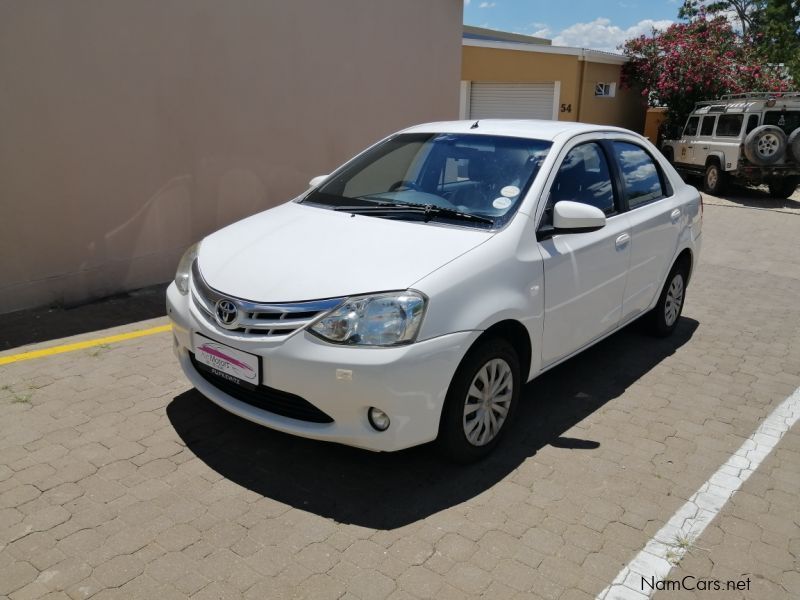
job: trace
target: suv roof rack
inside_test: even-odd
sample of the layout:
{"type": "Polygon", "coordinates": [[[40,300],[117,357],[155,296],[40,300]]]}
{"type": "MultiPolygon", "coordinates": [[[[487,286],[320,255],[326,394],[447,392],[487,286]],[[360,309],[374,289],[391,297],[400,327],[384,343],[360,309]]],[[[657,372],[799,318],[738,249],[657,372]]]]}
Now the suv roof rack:
{"type": "Polygon", "coordinates": [[[723,95],[718,99],[699,101],[695,103],[695,108],[705,106],[720,105],[730,100],[761,99],[767,100],[772,98],[776,99],[785,98],[800,98],[800,92],[795,91],[789,92],[751,92],[732,94],[727,94],[723,95]]]}
{"type": "Polygon", "coordinates": [[[726,94],[721,96],[721,100],[742,99],[763,99],[789,97],[800,97],[800,92],[794,91],[788,92],[751,92],[732,94],[726,94]]]}

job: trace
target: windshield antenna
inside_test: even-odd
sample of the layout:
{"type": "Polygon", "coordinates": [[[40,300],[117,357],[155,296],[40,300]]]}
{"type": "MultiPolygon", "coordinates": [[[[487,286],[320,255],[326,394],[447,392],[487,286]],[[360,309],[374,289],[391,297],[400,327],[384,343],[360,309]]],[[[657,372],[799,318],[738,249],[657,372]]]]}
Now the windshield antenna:
{"type": "Polygon", "coordinates": [[[474,129],[478,128],[479,124],[479,121],[476,120],[471,126],[470,129],[474,129]]]}

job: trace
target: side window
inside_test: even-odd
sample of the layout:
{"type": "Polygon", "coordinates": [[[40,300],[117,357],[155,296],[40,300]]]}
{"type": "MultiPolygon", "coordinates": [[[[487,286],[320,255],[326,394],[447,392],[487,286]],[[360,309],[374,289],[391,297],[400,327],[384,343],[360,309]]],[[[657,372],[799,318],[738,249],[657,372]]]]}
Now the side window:
{"type": "Polygon", "coordinates": [[[756,114],[751,114],[748,118],[746,129],[745,133],[748,134],[758,126],[759,120],[759,116],[756,114]]]}
{"type": "Polygon", "coordinates": [[[600,208],[608,215],[613,214],[616,210],[614,193],[608,163],[604,152],[598,144],[591,142],[579,145],[570,150],[564,159],[560,167],[550,191],[550,195],[542,224],[547,225],[552,225],[552,209],[556,202],[564,200],[585,203],[600,208]]]}
{"type": "Polygon", "coordinates": [[[684,136],[690,137],[696,135],[697,133],[699,121],[699,117],[694,116],[689,118],[685,127],[684,132],[684,136]]]}
{"type": "Polygon", "coordinates": [[[743,114],[726,114],[718,117],[715,135],[719,137],[738,137],[740,133],[743,121],[743,114]]]}
{"type": "Polygon", "coordinates": [[[714,125],[716,118],[715,116],[703,116],[700,132],[700,136],[711,136],[714,129],[714,125]]]}
{"type": "Polygon", "coordinates": [[[633,209],[638,206],[665,196],[661,178],[657,167],[651,156],[642,148],[636,144],[614,140],[613,145],[615,156],[619,164],[629,208],[633,209]]]}

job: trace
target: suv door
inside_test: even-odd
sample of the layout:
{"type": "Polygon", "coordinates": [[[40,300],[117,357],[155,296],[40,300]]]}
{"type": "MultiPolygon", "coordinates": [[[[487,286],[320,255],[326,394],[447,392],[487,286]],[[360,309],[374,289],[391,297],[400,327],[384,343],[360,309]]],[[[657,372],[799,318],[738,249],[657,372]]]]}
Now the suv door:
{"type": "Polygon", "coordinates": [[[689,140],[696,138],[699,127],[700,116],[690,116],[684,128],[681,138],[677,144],[676,150],[674,156],[674,162],[681,164],[692,164],[693,147],[690,153],[689,140]]]}
{"type": "Polygon", "coordinates": [[[700,167],[704,167],[706,163],[706,159],[709,153],[712,140],[711,140],[715,126],[717,115],[704,115],[701,121],[697,138],[693,140],[693,154],[692,165],[700,167]]]}
{"type": "Polygon", "coordinates": [[[630,236],[627,216],[622,212],[607,155],[600,143],[589,141],[574,145],[565,155],[553,179],[544,213],[540,223],[540,232],[552,224],[552,211],[556,202],[564,200],[587,203],[602,209],[607,215],[606,226],[593,232],[563,233],[553,232],[552,237],[540,238],[540,248],[543,256],[545,285],[544,292],[545,309],[542,348],[542,366],[546,367],[571,354],[616,328],[620,320],[625,283],[630,255],[630,236]]]}
{"type": "Polygon", "coordinates": [[[628,209],[627,215],[629,222],[631,239],[630,250],[630,265],[626,282],[621,317],[622,323],[631,320],[649,308],[660,291],[677,250],[681,230],[688,222],[688,215],[684,215],[681,206],[658,163],[652,155],[640,145],[632,141],[618,139],[610,142],[611,152],[622,183],[623,203],[628,209]]]}

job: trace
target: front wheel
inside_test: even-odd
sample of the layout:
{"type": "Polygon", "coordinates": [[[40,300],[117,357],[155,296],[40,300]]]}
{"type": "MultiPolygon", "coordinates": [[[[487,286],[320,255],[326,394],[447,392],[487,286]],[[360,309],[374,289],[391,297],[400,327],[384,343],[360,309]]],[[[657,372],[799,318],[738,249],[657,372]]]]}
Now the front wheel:
{"type": "Polygon", "coordinates": [[[717,163],[714,162],[707,165],[704,177],[704,191],[710,194],[715,195],[720,194],[723,190],[725,182],[725,174],[717,163]]]}
{"type": "Polygon", "coordinates": [[[656,305],[650,314],[652,333],[659,337],[665,337],[671,334],[677,326],[684,303],[688,271],[684,265],[680,263],[675,265],[669,275],[656,305]]]}
{"type": "Polygon", "coordinates": [[[508,428],[515,412],[522,383],[518,356],[513,346],[503,339],[495,338],[483,342],[468,353],[457,370],[449,387],[442,413],[437,441],[443,453],[452,460],[463,463],[476,462],[492,451],[508,428]]]}

